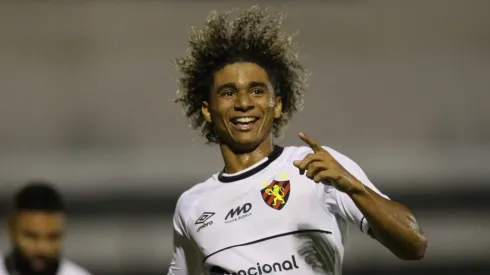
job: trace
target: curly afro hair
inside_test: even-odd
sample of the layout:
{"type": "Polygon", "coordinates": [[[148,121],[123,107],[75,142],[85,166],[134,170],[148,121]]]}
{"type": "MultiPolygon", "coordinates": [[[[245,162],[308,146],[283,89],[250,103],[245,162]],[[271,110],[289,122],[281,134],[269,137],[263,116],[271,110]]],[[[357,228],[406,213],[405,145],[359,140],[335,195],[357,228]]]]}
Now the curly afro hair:
{"type": "Polygon", "coordinates": [[[276,94],[282,97],[282,116],[274,121],[273,130],[274,137],[281,137],[282,130],[294,113],[302,108],[307,74],[306,70],[298,60],[298,55],[293,52],[292,45],[292,36],[281,32],[280,28],[284,18],[283,14],[271,14],[254,6],[230,20],[232,11],[219,14],[215,11],[211,12],[203,29],[199,30],[193,28],[189,40],[190,48],[186,57],[181,57],[176,60],[177,67],[183,76],[178,79],[179,90],[175,101],[182,104],[193,129],[200,130],[210,143],[218,143],[219,139],[212,125],[205,121],[201,111],[202,102],[208,99],[214,73],[229,64],[237,62],[250,62],[261,66],[268,74],[276,94]]]}

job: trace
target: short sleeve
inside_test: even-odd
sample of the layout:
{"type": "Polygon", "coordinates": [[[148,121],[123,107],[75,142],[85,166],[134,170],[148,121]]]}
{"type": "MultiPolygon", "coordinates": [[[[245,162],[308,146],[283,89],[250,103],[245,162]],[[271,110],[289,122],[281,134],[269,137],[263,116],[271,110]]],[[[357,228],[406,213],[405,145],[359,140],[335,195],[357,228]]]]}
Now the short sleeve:
{"type": "Polygon", "coordinates": [[[177,203],[173,219],[173,255],[167,275],[197,275],[201,274],[201,255],[194,242],[186,232],[185,221],[185,215],[181,212],[188,207],[182,207],[182,196],[177,203]]]}
{"type": "MultiPolygon", "coordinates": [[[[352,224],[356,225],[363,233],[368,233],[369,225],[362,213],[348,195],[330,186],[324,186],[325,194],[325,201],[328,207],[352,224]]],[[[388,200],[390,198],[379,191],[369,179],[361,168],[352,160],[346,156],[328,147],[322,147],[327,151],[350,173],[366,186],[388,200]]]]}

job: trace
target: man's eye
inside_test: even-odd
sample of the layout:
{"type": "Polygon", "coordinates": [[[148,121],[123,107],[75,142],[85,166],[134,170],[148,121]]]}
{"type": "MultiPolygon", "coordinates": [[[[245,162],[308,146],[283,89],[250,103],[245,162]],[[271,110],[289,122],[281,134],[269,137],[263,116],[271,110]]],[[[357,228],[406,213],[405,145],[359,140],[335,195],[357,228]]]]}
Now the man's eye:
{"type": "Polygon", "coordinates": [[[234,91],[229,89],[221,91],[221,96],[223,96],[227,97],[232,96],[234,95],[234,91]]]}
{"type": "Polygon", "coordinates": [[[260,89],[254,89],[250,92],[253,94],[260,94],[264,93],[264,91],[260,89]]]}

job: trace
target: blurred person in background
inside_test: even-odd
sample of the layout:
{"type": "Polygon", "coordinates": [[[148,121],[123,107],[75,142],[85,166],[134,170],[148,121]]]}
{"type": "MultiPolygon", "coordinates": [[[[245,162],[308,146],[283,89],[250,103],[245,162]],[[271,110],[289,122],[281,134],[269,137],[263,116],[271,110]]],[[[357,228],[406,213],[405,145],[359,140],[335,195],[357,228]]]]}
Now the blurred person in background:
{"type": "Polygon", "coordinates": [[[62,196],[49,182],[37,181],[29,183],[18,192],[14,197],[12,210],[8,217],[7,224],[7,230],[11,245],[11,252],[3,257],[3,261],[0,262],[0,275],[90,275],[87,271],[62,256],[62,248],[65,231],[66,216],[65,207],[62,196]]]}
{"type": "MultiPolygon", "coordinates": [[[[176,63],[182,74],[177,101],[182,104],[193,127],[202,131],[209,143],[218,145],[224,161],[224,169],[182,194],[177,203],[174,215],[174,251],[168,275],[201,274],[268,274],[341,274],[343,257],[348,223],[352,224],[381,243],[402,260],[418,260],[424,256],[427,242],[411,211],[401,204],[391,200],[374,186],[360,167],[348,157],[326,146],[321,146],[309,136],[300,132],[299,137],[307,146],[293,146],[281,147],[274,142],[295,111],[301,108],[305,88],[306,72],[291,49],[291,37],[279,31],[283,18],[270,13],[253,7],[231,20],[228,13],[220,14],[212,12],[203,30],[194,30],[190,40],[189,56],[178,59],[176,63]]],[[[328,129],[328,119],[318,117],[318,121],[306,121],[328,129]]]]}

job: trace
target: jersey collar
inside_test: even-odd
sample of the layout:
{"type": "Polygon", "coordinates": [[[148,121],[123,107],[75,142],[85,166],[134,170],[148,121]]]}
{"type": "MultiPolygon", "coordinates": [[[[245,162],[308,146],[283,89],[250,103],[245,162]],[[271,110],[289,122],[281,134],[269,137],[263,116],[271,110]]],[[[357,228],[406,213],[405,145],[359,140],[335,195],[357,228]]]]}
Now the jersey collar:
{"type": "Polygon", "coordinates": [[[284,149],[283,147],[276,145],[275,145],[273,150],[271,154],[267,157],[267,160],[263,162],[259,165],[245,172],[237,174],[238,175],[232,175],[228,176],[224,175],[224,168],[218,175],[218,179],[220,182],[227,183],[238,181],[249,177],[259,172],[265,168],[279,157],[282,153],[284,149]]]}

